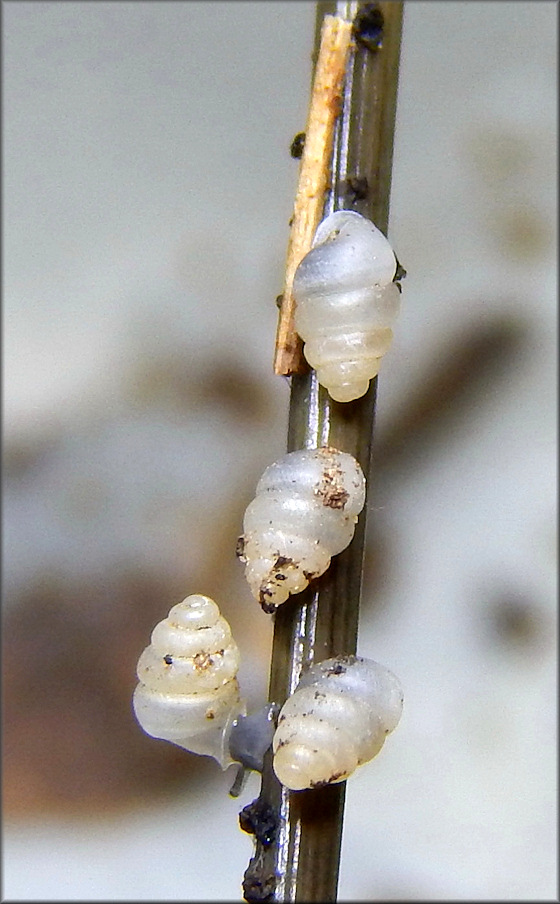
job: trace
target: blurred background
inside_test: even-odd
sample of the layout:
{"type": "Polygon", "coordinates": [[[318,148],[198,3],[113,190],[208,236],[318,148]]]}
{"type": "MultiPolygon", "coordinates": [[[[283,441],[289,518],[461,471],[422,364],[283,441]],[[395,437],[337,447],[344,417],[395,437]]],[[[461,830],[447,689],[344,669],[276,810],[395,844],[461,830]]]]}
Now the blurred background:
{"type": "MultiPolygon", "coordinates": [[[[292,137],[306,126],[315,12],[313,2],[10,2],[3,4],[4,114],[3,896],[8,900],[238,900],[253,841],[238,828],[238,811],[259,793],[255,774],[237,801],[227,797],[232,778],[213,762],[142,734],[131,713],[136,661],[155,623],[190,592],[215,597],[242,648],[241,685],[252,709],[266,697],[272,623],[252,600],[234,552],[245,508],[266,465],[285,452],[289,383],[272,373],[273,342],[298,165],[288,153],[292,137]]],[[[389,237],[408,274],[403,286],[403,310],[380,376],[359,651],[394,669],[405,689],[404,719],[378,759],[348,783],[340,884],[340,900],[556,900],[557,588],[557,151],[557,4],[550,2],[410,2],[405,8],[389,237]]]]}

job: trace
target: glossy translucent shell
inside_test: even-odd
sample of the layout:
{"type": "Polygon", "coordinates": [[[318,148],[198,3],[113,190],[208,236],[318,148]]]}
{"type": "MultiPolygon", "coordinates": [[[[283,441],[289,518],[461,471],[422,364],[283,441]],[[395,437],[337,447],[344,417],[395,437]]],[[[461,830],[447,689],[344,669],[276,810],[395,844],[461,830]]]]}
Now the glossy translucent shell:
{"type": "Polygon", "coordinates": [[[293,294],[296,301],[295,326],[304,343],[304,354],[309,364],[316,370],[319,382],[326,387],[334,400],[345,402],[361,397],[367,390],[371,379],[378,373],[382,358],[392,342],[392,328],[400,309],[400,290],[393,281],[397,265],[395,256],[387,239],[371,221],[353,211],[337,211],[325,219],[317,230],[312,248],[299,264],[293,280],[293,294]]]}
{"type": "Polygon", "coordinates": [[[266,469],[256,488],[256,497],[247,507],[244,518],[240,557],[245,563],[245,574],[253,594],[266,612],[271,612],[292,594],[298,593],[328,568],[332,556],[337,555],[349,544],[353,536],[357,519],[365,500],[365,478],[358,462],[350,455],[328,447],[315,450],[301,450],[289,453],[266,469]]]}
{"type": "Polygon", "coordinates": [[[372,660],[350,656],[325,660],[315,665],[304,674],[296,689],[282,707],[273,741],[273,768],[279,780],[291,790],[300,790],[343,781],[360,765],[370,760],[379,753],[387,736],[398,724],[403,708],[403,693],[397,678],[390,670],[372,660]]]}
{"type": "Polygon", "coordinates": [[[217,606],[210,598],[197,594],[188,597],[170,610],[168,617],[156,625],[152,633],[150,645],[141,654],[137,667],[139,682],[133,695],[133,706],[137,720],[149,735],[169,741],[192,752],[214,756],[224,769],[233,761],[229,755],[228,738],[232,723],[245,710],[239,695],[237,676],[239,664],[239,651],[231,636],[229,625],[221,615],[217,606]]]}

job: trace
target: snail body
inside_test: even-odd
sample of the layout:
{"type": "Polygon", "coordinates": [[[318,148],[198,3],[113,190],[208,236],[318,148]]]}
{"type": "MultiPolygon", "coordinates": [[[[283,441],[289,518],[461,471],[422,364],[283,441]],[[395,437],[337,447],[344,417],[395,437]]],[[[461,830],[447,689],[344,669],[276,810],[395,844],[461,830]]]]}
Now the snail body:
{"type": "Polygon", "coordinates": [[[246,509],[243,522],[244,532],[239,541],[238,556],[245,564],[245,573],[252,592],[265,612],[272,612],[292,594],[300,593],[311,580],[325,572],[332,557],[347,547],[353,536],[358,516],[365,502],[365,479],[359,464],[351,455],[329,447],[290,452],[266,468],[257,485],[255,497],[246,509]]]}
{"type": "Polygon", "coordinates": [[[273,768],[280,782],[292,790],[301,790],[344,781],[359,766],[375,757],[380,751],[388,734],[396,728],[402,712],[403,694],[398,679],[390,670],[374,661],[355,656],[330,658],[315,664],[303,674],[299,683],[280,711],[277,728],[273,740],[273,768]]]}
{"type": "Polygon", "coordinates": [[[272,715],[276,714],[269,705],[253,715],[246,716],[245,701],[241,699],[237,676],[239,664],[239,650],[232,636],[230,627],[213,600],[201,594],[194,594],[171,608],[168,616],[157,624],[152,633],[150,645],[141,654],[137,667],[138,682],[133,695],[133,708],[139,724],[147,734],[173,743],[192,753],[213,756],[224,770],[233,763],[240,763],[247,769],[262,770],[262,759],[271,742],[273,730],[272,715]]]}
{"type": "Polygon", "coordinates": [[[371,221],[354,211],[342,210],[333,213],[324,219],[317,229],[311,250],[302,259],[294,276],[292,291],[296,301],[295,328],[304,341],[304,356],[317,373],[317,378],[335,401],[348,402],[365,394],[372,378],[378,373],[382,358],[390,346],[393,335],[392,328],[400,309],[400,286],[395,280],[404,274],[386,237],[371,221]]]}

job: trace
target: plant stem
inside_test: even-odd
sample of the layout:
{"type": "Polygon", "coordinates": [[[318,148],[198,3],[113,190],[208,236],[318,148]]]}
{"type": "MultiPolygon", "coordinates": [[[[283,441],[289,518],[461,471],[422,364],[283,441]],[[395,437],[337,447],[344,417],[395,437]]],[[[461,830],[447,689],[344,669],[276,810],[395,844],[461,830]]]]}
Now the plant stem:
{"type": "MultiPolygon", "coordinates": [[[[374,4],[318,2],[317,7],[316,51],[324,15],[331,14],[362,23],[370,38],[367,47],[358,39],[348,61],[340,114],[335,133],[330,190],[325,201],[323,216],[337,209],[355,209],[372,219],[382,231],[387,232],[403,3],[383,2],[374,4]]],[[[245,874],[244,893],[248,902],[327,902],[336,901],[346,782],[308,791],[292,792],[280,785],[272,769],[271,751],[266,755],[260,797],[245,810],[244,828],[255,833],[256,851],[245,874]]],[[[314,661],[356,651],[367,507],[367,500],[350,546],[333,560],[328,570],[305,591],[278,608],[276,613],[268,699],[282,704],[297,685],[302,670],[314,661]]],[[[352,454],[359,461],[367,477],[369,473],[377,379],[372,380],[366,396],[349,403],[335,403],[317,381],[314,372],[292,375],[287,450],[330,445],[352,454]]]]}

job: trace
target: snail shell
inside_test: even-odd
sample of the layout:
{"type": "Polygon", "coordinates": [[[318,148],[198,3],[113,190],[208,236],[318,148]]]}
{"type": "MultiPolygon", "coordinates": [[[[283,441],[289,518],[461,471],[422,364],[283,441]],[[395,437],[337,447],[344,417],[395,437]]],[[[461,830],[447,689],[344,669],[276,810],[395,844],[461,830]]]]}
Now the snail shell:
{"type": "Polygon", "coordinates": [[[236,796],[243,783],[245,770],[262,771],[264,755],[271,745],[278,708],[275,704],[267,704],[253,714],[246,715],[245,701],[241,699],[238,684],[239,650],[232,636],[230,627],[213,600],[201,594],[193,594],[172,608],[167,617],[157,624],[152,633],[150,645],[141,654],[137,667],[138,684],[133,695],[133,707],[137,720],[147,734],[173,743],[191,752],[214,757],[224,770],[234,762],[243,767],[230,793],[236,796]]]}
{"type": "MultiPolygon", "coordinates": [[[[346,402],[361,397],[367,391],[370,379],[377,375],[382,358],[392,342],[392,327],[400,310],[400,286],[394,281],[397,273],[397,259],[386,237],[371,221],[354,211],[340,210],[326,217],[317,229],[311,249],[300,263],[294,276],[292,292],[296,301],[295,326],[304,343],[304,354],[308,362],[317,372],[318,379],[335,401],[346,402]]],[[[400,268],[399,278],[405,272],[400,268]]]]}
{"type": "Polygon", "coordinates": [[[290,452],[266,469],[257,485],[255,497],[246,510],[243,524],[244,532],[239,541],[238,556],[245,564],[245,574],[253,594],[266,612],[272,612],[292,594],[301,592],[312,579],[325,572],[332,557],[347,547],[353,536],[358,516],[365,502],[365,479],[359,463],[350,455],[330,447],[290,452]]]}
{"type": "Polygon", "coordinates": [[[300,790],[343,781],[360,765],[370,760],[379,753],[387,735],[397,726],[402,712],[403,696],[399,681],[391,671],[375,661],[354,656],[331,658],[315,664],[304,674],[295,690],[282,707],[273,741],[273,768],[280,782],[292,790],[300,790]]]}
{"type": "Polygon", "coordinates": [[[240,697],[237,676],[239,664],[239,651],[227,622],[221,615],[215,602],[206,596],[195,593],[171,608],[168,617],[158,623],[152,632],[150,645],[142,652],[137,667],[138,683],[133,696],[133,707],[137,720],[148,735],[169,741],[191,752],[213,756],[225,770],[233,761],[229,751],[229,736],[234,720],[245,713],[245,706],[240,697]]]}

